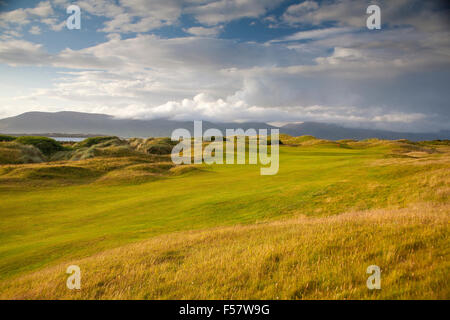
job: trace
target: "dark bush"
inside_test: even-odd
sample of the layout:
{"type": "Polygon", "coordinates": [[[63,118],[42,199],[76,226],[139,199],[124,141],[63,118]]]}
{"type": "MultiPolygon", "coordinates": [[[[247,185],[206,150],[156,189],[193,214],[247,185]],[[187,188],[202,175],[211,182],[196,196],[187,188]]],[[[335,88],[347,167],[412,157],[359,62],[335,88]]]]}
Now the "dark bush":
{"type": "Polygon", "coordinates": [[[97,144],[103,143],[107,141],[114,140],[119,140],[119,138],[115,136],[100,136],[96,137],[91,137],[84,140],[76,144],[76,148],[90,147],[97,144]]]}
{"type": "Polygon", "coordinates": [[[4,135],[0,134],[0,142],[7,142],[12,141],[16,139],[16,137],[12,136],[4,135]]]}
{"type": "Polygon", "coordinates": [[[171,154],[173,146],[166,144],[155,144],[150,146],[146,150],[148,154],[165,155],[171,154]]]}
{"type": "Polygon", "coordinates": [[[53,154],[59,151],[63,151],[65,149],[64,148],[60,143],[53,139],[47,137],[31,136],[20,136],[22,137],[18,137],[15,141],[19,143],[27,145],[31,145],[39,149],[44,155],[48,156],[53,154]]]}

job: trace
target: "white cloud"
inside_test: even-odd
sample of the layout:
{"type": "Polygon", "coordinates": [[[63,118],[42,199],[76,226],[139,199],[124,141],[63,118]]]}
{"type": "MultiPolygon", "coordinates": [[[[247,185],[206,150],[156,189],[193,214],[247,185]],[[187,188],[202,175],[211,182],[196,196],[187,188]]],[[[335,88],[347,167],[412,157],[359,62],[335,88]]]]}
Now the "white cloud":
{"type": "Polygon", "coordinates": [[[16,38],[20,38],[21,36],[22,35],[18,32],[14,30],[8,29],[9,30],[4,30],[2,34],[0,36],[0,40],[11,40],[16,38]]]}
{"type": "Polygon", "coordinates": [[[32,26],[29,31],[29,33],[30,33],[34,35],[38,35],[42,32],[41,31],[40,27],[35,25],[36,26],[32,26]]]}
{"type": "MultiPolygon", "coordinates": [[[[90,14],[109,18],[104,24],[104,27],[99,30],[105,32],[124,33],[128,33],[132,32],[141,33],[147,32],[164,26],[173,25],[177,25],[182,14],[192,15],[194,19],[204,26],[198,27],[193,27],[191,34],[205,36],[207,31],[205,26],[211,27],[237,19],[244,18],[256,18],[261,17],[269,10],[279,5],[284,0],[210,0],[202,1],[192,0],[188,1],[174,0],[121,0],[118,4],[112,0],[83,0],[76,2],[82,9],[90,14]]],[[[209,29],[208,37],[216,34],[220,29],[209,29]]]]}
{"type": "Polygon", "coordinates": [[[107,39],[112,40],[121,40],[121,36],[120,33],[110,33],[107,35],[107,39]]]}
{"type": "Polygon", "coordinates": [[[292,23],[300,22],[300,18],[302,17],[309,16],[311,12],[313,12],[319,9],[319,6],[317,2],[313,1],[305,1],[301,3],[289,6],[283,16],[283,20],[287,22],[292,23]]]}
{"type": "Polygon", "coordinates": [[[103,28],[99,31],[106,32],[124,33],[137,32],[146,32],[167,25],[172,25],[176,23],[182,12],[182,1],[174,0],[121,0],[118,6],[114,1],[109,1],[85,0],[78,3],[81,8],[94,15],[110,18],[110,20],[106,21],[103,28]]]}
{"type": "MultiPolygon", "coordinates": [[[[424,100],[438,105],[447,98],[441,95],[428,97],[430,90],[441,92],[439,88],[426,88],[427,96],[425,100],[419,85],[408,85],[408,74],[434,64],[436,69],[448,66],[448,60],[441,58],[428,45],[427,50],[411,51],[420,47],[416,35],[404,29],[402,36],[406,43],[394,45],[391,41],[398,33],[385,33],[368,41],[364,35],[342,34],[328,38],[319,37],[310,42],[309,46],[290,49],[281,44],[236,43],[230,40],[190,37],[186,38],[164,39],[148,34],[129,39],[121,39],[119,35],[111,35],[110,41],[81,50],[66,49],[55,55],[48,55],[41,46],[29,42],[5,41],[0,43],[0,62],[16,65],[44,64],[57,67],[69,68],[75,71],[63,73],[50,89],[40,89],[15,101],[16,104],[46,110],[58,110],[58,106],[69,106],[73,110],[93,112],[101,112],[123,117],[171,117],[177,119],[201,118],[217,121],[249,120],[262,121],[303,121],[307,120],[336,121],[348,123],[371,123],[380,126],[390,124],[397,127],[400,123],[416,128],[418,122],[431,121],[420,112],[419,106],[424,100]],[[414,92],[405,100],[396,100],[396,92],[407,90],[414,92]],[[330,44],[335,46],[331,54],[319,48],[329,48],[330,44]],[[318,48],[322,55],[317,58],[317,52],[310,47],[318,48]],[[337,43],[346,43],[349,47],[338,47],[337,43]],[[403,90],[399,87],[402,83],[406,86],[403,90]],[[412,103],[418,107],[412,108],[412,103]]],[[[427,43],[435,41],[427,37],[427,43]]]]}
{"type": "Polygon", "coordinates": [[[245,17],[256,18],[263,16],[267,11],[276,7],[284,0],[219,0],[217,1],[209,1],[205,4],[201,4],[190,7],[185,10],[186,12],[194,15],[197,21],[203,24],[211,26],[245,17]]]}
{"type": "Polygon", "coordinates": [[[111,0],[83,0],[76,3],[82,8],[82,10],[94,15],[108,18],[103,27],[99,31],[110,33],[114,33],[147,32],[161,27],[167,25],[171,25],[176,24],[181,14],[183,5],[182,1],[174,0],[122,0],[118,2],[111,0]]]}
{"type": "Polygon", "coordinates": [[[337,35],[339,34],[346,33],[353,31],[355,30],[350,28],[336,27],[332,27],[334,28],[313,29],[315,30],[303,31],[297,32],[289,36],[287,36],[281,39],[282,40],[276,40],[272,42],[289,41],[295,41],[313,39],[319,39],[337,35]]]}
{"type": "Polygon", "coordinates": [[[26,8],[24,9],[20,8],[15,10],[3,12],[0,13],[0,27],[4,27],[10,24],[14,24],[25,25],[30,23],[33,19],[40,18],[45,18],[53,14],[54,12],[51,5],[49,1],[43,1],[38,3],[36,7],[32,8],[26,8]]]}
{"type": "Polygon", "coordinates": [[[15,24],[24,25],[29,23],[27,11],[23,9],[17,9],[12,11],[0,12],[0,27],[4,28],[5,27],[9,24],[15,24]]]}
{"type": "Polygon", "coordinates": [[[386,114],[380,115],[373,117],[373,121],[382,122],[401,122],[410,123],[421,120],[427,117],[425,114],[421,113],[414,113],[410,114],[400,113],[392,113],[390,114],[386,114]]]}
{"type": "MultiPolygon", "coordinates": [[[[21,8],[9,11],[0,12],[0,29],[3,29],[2,32],[11,34],[10,38],[20,38],[22,35],[21,31],[24,26],[34,23],[29,30],[30,33],[36,35],[41,33],[41,28],[35,23],[41,23],[49,25],[54,25],[58,24],[53,16],[55,15],[55,11],[54,11],[50,1],[43,1],[38,3],[35,7],[27,8],[21,8]]],[[[52,28],[55,31],[60,30],[60,27],[52,28]]]]}
{"type": "Polygon", "coordinates": [[[38,4],[37,6],[33,8],[25,9],[25,10],[28,14],[40,17],[47,17],[53,14],[54,12],[52,7],[50,3],[50,1],[43,1],[39,3],[38,4]]]}
{"type": "Polygon", "coordinates": [[[219,27],[204,28],[206,27],[193,27],[183,30],[186,32],[193,35],[203,37],[213,37],[217,36],[221,31],[222,33],[223,27],[221,26],[217,26],[219,27]]]}
{"type": "MultiPolygon", "coordinates": [[[[297,105],[281,107],[276,106],[268,107],[263,107],[249,104],[243,100],[237,99],[235,95],[222,98],[217,98],[205,93],[200,93],[191,98],[186,98],[178,100],[173,100],[154,106],[150,106],[143,101],[136,100],[132,102],[123,100],[124,95],[108,95],[109,99],[94,103],[92,99],[96,97],[89,94],[92,92],[87,86],[85,91],[79,88],[77,93],[86,97],[84,101],[76,100],[79,102],[70,109],[74,111],[111,114],[119,118],[150,119],[156,119],[163,118],[181,121],[204,120],[216,122],[243,122],[247,121],[266,122],[278,122],[282,123],[308,121],[336,122],[351,125],[371,125],[375,127],[387,129],[401,126],[416,125],[418,121],[426,120],[430,117],[422,113],[414,113],[390,112],[379,108],[367,111],[355,107],[310,105],[305,106],[297,105]]],[[[44,90],[40,94],[46,97],[44,106],[35,101],[33,110],[44,111],[54,111],[65,110],[52,105],[57,100],[69,102],[74,96],[61,96],[48,99],[49,92],[44,90]]],[[[23,97],[17,100],[22,103],[30,98],[23,97]]]]}
{"type": "Polygon", "coordinates": [[[48,64],[50,55],[45,52],[40,44],[33,44],[33,43],[21,40],[11,40],[9,41],[0,41],[0,62],[13,66],[22,65],[39,65],[48,64]]]}
{"type": "Polygon", "coordinates": [[[51,30],[56,31],[60,31],[66,26],[66,22],[65,20],[59,21],[58,19],[54,18],[46,18],[39,21],[42,23],[49,26],[51,30]]]}
{"type": "MultiPolygon", "coordinates": [[[[334,22],[338,26],[347,26],[359,28],[365,28],[367,16],[366,11],[369,4],[367,2],[358,0],[335,0],[322,3],[315,1],[307,1],[289,6],[282,18],[285,22],[293,25],[298,24],[306,25],[310,24],[319,26],[327,22],[330,23],[334,22]]],[[[450,25],[448,19],[448,13],[440,7],[440,1],[422,1],[400,0],[377,0],[374,4],[378,4],[381,9],[381,18],[383,26],[412,26],[419,30],[431,32],[438,31],[445,31],[450,25]]]]}

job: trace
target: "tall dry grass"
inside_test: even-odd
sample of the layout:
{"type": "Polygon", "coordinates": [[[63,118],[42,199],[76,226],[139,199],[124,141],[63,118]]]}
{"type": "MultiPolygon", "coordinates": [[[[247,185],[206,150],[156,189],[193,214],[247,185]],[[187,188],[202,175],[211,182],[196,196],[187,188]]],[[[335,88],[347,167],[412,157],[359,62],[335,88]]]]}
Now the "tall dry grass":
{"type": "Polygon", "coordinates": [[[165,235],[146,241],[103,252],[84,259],[71,261],[27,275],[5,281],[0,284],[0,297],[4,299],[450,299],[448,274],[450,270],[449,231],[450,205],[444,204],[423,203],[402,209],[351,212],[335,216],[317,218],[305,217],[247,226],[227,227],[165,235]],[[82,288],[78,291],[67,290],[65,269],[71,264],[80,265],[82,272],[82,288]],[[369,290],[366,286],[366,267],[374,264],[381,267],[381,290],[369,290]]]}

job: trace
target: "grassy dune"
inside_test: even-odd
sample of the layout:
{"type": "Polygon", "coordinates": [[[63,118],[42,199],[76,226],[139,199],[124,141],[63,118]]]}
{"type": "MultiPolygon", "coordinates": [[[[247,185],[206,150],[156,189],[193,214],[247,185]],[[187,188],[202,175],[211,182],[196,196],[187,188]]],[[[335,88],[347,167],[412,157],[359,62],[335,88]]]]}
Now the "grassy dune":
{"type": "Polygon", "coordinates": [[[284,140],[280,150],[280,170],[277,176],[261,176],[257,165],[232,165],[173,167],[166,156],[142,156],[135,154],[120,157],[104,154],[99,158],[76,161],[60,161],[47,164],[4,165],[0,167],[0,297],[8,298],[334,298],[450,298],[445,274],[449,271],[448,237],[450,174],[450,147],[444,144],[416,144],[373,140],[364,142],[343,141],[337,143],[308,138],[284,140]],[[68,292],[65,286],[65,267],[77,263],[84,270],[81,293],[68,292]],[[382,290],[377,293],[369,292],[365,286],[365,267],[375,263],[383,269],[382,290]]]}

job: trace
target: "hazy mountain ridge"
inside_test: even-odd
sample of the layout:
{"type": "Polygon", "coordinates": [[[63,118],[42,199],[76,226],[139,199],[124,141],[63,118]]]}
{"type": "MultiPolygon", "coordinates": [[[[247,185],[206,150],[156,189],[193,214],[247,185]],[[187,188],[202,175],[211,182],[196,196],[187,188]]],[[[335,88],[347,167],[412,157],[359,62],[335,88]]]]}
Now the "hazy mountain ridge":
{"type": "MultiPolygon", "coordinates": [[[[92,135],[115,135],[123,137],[169,137],[176,128],[186,128],[193,133],[193,121],[176,121],[164,119],[145,120],[127,119],[119,119],[109,115],[63,111],[54,113],[42,112],[29,112],[13,117],[6,118],[0,120],[0,132],[7,134],[39,134],[50,133],[92,135]]],[[[331,140],[348,139],[365,139],[369,138],[392,139],[427,140],[450,139],[450,131],[443,131],[436,133],[408,133],[369,129],[349,128],[333,124],[309,122],[298,124],[290,124],[280,127],[280,133],[285,133],[293,136],[312,135],[318,138],[331,140]]],[[[245,130],[249,128],[262,129],[278,128],[265,123],[252,122],[240,123],[214,123],[203,120],[203,130],[211,128],[217,128],[225,134],[225,129],[232,129],[241,128],[245,130]]]]}
{"type": "Polygon", "coordinates": [[[414,141],[423,140],[427,140],[450,139],[450,131],[442,131],[435,133],[420,133],[398,132],[384,130],[360,128],[349,128],[333,124],[310,122],[306,122],[301,124],[288,124],[280,128],[280,132],[289,134],[293,136],[310,135],[314,136],[318,138],[332,140],[351,139],[361,140],[371,138],[375,138],[392,140],[401,139],[406,139],[414,141]]]}

